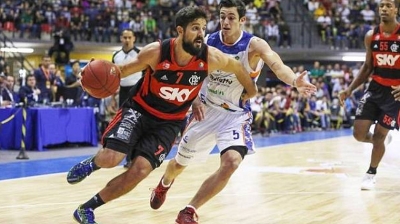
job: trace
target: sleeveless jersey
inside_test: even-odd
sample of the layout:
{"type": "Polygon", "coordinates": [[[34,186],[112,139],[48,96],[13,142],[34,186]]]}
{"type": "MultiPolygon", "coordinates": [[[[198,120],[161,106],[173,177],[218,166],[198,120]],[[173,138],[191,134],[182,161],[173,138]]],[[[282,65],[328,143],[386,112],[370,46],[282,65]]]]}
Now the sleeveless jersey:
{"type": "MultiPolygon", "coordinates": [[[[233,73],[229,73],[219,70],[217,70],[212,72],[203,85],[200,96],[203,102],[213,107],[225,109],[227,111],[241,113],[251,111],[250,102],[247,102],[246,105],[242,105],[241,95],[244,93],[244,88],[233,73]]],[[[242,31],[240,38],[232,45],[227,45],[222,42],[222,34],[219,30],[207,36],[206,41],[207,45],[215,47],[227,55],[232,57],[240,61],[253,80],[256,81],[264,64],[264,62],[260,59],[254,71],[249,65],[248,52],[251,40],[254,36],[246,32],[242,31]]]]}
{"type": "Polygon", "coordinates": [[[400,85],[400,28],[399,24],[397,28],[391,35],[385,36],[383,33],[380,26],[377,26],[374,30],[371,43],[373,62],[374,67],[372,77],[376,82],[384,86],[400,85]]]}
{"type": "Polygon", "coordinates": [[[190,62],[184,66],[179,66],[174,57],[174,45],[175,39],[168,39],[161,42],[161,60],[156,66],[154,71],[150,68],[148,68],[144,77],[138,82],[136,87],[132,91],[133,95],[132,99],[135,101],[134,108],[141,112],[146,113],[163,120],[183,120],[193,101],[198,95],[204,80],[208,75],[208,66],[207,62],[208,52],[208,47],[204,43],[200,52],[197,56],[193,56],[190,62]]]}
{"type": "MultiPolygon", "coordinates": [[[[131,59],[136,58],[138,54],[140,51],[135,45],[132,49],[127,52],[125,52],[121,49],[115,52],[112,57],[112,62],[118,65],[124,64],[128,63],[131,59]]],[[[142,76],[142,72],[136,72],[126,77],[121,79],[120,85],[123,86],[133,86],[142,76]]]]}

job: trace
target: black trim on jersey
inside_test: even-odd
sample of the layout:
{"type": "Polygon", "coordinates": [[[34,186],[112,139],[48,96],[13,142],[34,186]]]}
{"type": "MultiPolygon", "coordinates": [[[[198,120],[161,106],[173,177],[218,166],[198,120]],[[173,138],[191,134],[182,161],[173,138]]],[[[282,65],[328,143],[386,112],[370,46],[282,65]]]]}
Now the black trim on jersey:
{"type": "Polygon", "coordinates": [[[120,50],[119,50],[115,52],[114,53],[112,56],[112,63],[115,63],[114,59],[117,54],[122,51],[126,54],[130,54],[128,53],[131,52],[133,50],[138,54],[140,51],[140,49],[135,46],[134,47],[127,51],[128,52],[123,51],[122,47],[120,50]]]}

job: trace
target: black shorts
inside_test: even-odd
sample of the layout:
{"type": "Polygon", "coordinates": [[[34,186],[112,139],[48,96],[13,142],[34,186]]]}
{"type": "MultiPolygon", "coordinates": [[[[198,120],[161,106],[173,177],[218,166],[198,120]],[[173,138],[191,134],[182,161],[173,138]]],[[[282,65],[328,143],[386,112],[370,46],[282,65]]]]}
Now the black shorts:
{"type": "Polygon", "coordinates": [[[128,155],[130,159],[136,158],[138,156],[144,156],[152,165],[153,169],[159,167],[170,151],[181,128],[184,121],[160,121],[145,115],[131,108],[122,107],[110,123],[105,132],[102,139],[102,143],[105,148],[108,148],[128,155]]]}
{"type": "Polygon", "coordinates": [[[395,129],[399,129],[400,116],[399,112],[400,106],[400,101],[395,101],[393,95],[391,94],[392,88],[381,85],[372,80],[369,86],[364,95],[360,101],[358,107],[356,111],[356,119],[365,120],[370,120],[378,122],[381,126],[391,130],[395,129]]]}

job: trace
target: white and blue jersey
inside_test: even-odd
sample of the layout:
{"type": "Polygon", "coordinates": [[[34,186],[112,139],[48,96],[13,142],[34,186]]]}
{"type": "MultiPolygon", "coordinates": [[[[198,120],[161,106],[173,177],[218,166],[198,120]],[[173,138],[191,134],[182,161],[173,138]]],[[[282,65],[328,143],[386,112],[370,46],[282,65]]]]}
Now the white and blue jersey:
{"type": "MultiPolygon", "coordinates": [[[[243,113],[251,111],[250,106],[250,102],[247,102],[246,105],[242,105],[241,95],[244,93],[244,88],[236,78],[235,74],[225,72],[220,70],[216,70],[211,73],[204,83],[200,95],[203,102],[213,107],[222,108],[227,111],[243,113]]],[[[224,53],[240,61],[253,80],[256,81],[264,64],[261,58],[254,70],[250,67],[248,58],[250,42],[252,38],[256,38],[252,34],[242,31],[240,38],[232,45],[223,44],[221,31],[217,31],[207,36],[206,41],[207,45],[212,46],[220,50],[224,53]]]]}

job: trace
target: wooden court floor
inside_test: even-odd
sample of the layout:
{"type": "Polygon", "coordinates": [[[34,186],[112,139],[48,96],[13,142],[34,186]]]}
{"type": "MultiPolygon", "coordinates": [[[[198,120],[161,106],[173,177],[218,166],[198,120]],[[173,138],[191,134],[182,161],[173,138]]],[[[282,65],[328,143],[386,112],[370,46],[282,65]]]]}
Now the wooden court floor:
{"type": "MultiPolygon", "coordinates": [[[[394,140],[390,145],[378,171],[376,189],[372,191],[360,191],[360,182],[368,166],[371,149],[370,145],[356,142],[352,137],[344,137],[282,145],[259,149],[256,154],[247,157],[222,192],[198,210],[199,223],[204,224],[351,224],[390,224],[400,223],[400,170],[399,133],[395,132],[394,140]]],[[[9,224],[28,224],[32,223],[49,224],[75,223],[71,215],[78,205],[86,201],[101,189],[112,177],[124,170],[121,166],[111,169],[103,169],[94,173],[84,181],[77,185],[68,185],[65,179],[66,173],[0,181],[0,223],[9,224]]],[[[152,210],[149,205],[150,189],[157,184],[166,164],[156,170],[133,191],[122,197],[97,209],[95,213],[97,222],[104,224],[173,224],[177,214],[189,201],[205,178],[218,168],[219,156],[211,155],[207,162],[190,166],[175,182],[169,193],[165,204],[158,210],[152,210]]]]}

